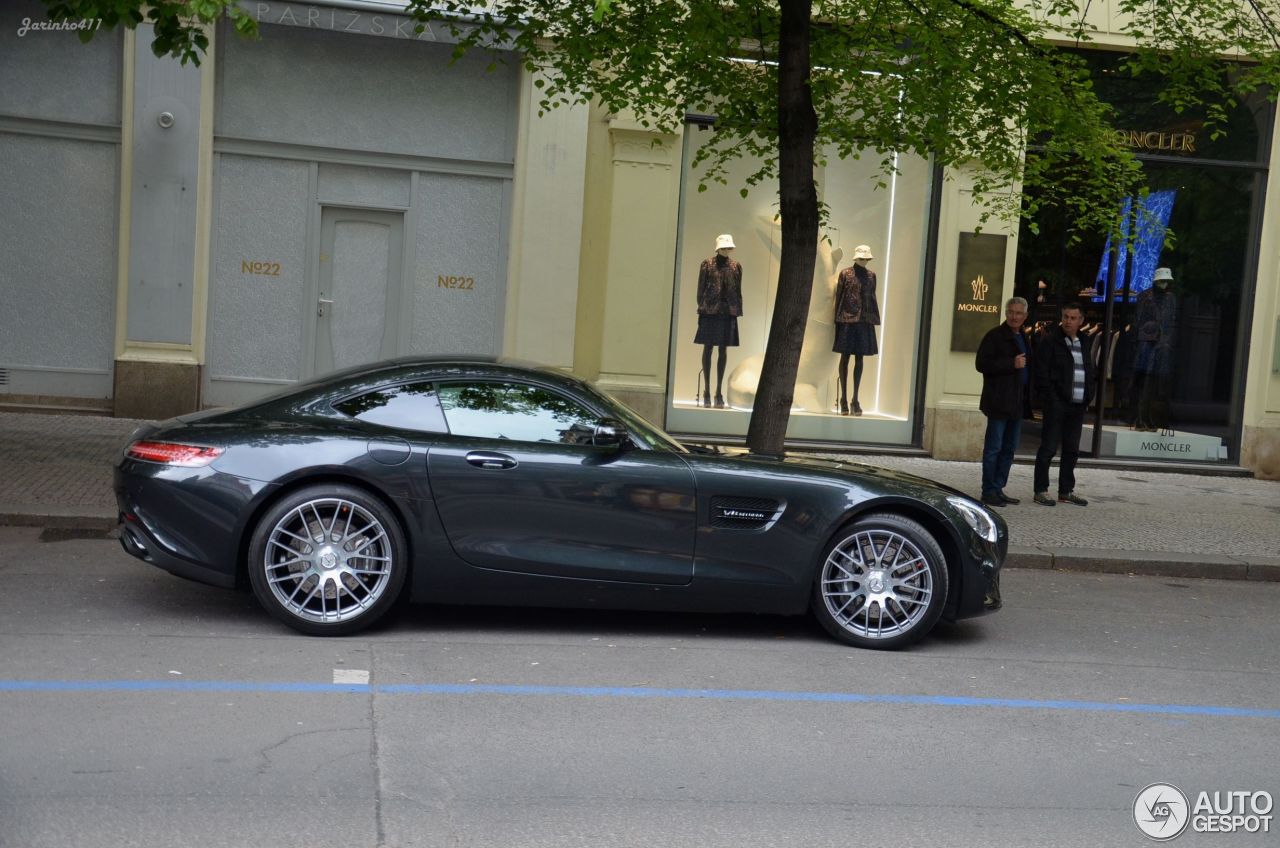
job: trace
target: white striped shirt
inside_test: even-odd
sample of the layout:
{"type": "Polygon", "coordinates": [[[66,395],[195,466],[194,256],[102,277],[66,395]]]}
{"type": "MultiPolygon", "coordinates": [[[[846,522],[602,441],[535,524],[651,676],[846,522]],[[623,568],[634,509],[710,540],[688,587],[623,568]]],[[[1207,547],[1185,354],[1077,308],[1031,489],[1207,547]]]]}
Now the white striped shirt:
{"type": "Polygon", "coordinates": [[[1078,336],[1073,338],[1065,338],[1067,345],[1071,351],[1074,362],[1074,367],[1072,387],[1072,402],[1081,404],[1084,400],[1085,382],[1085,369],[1081,342],[1078,336]]]}

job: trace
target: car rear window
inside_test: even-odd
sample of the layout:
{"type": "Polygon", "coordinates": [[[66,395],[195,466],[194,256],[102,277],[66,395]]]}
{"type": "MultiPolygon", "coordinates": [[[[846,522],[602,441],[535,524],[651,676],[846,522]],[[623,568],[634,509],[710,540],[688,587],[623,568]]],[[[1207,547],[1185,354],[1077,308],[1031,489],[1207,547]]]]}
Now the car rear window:
{"type": "Polygon", "coordinates": [[[345,415],[372,424],[400,429],[437,433],[447,433],[448,429],[434,385],[430,383],[413,383],[382,388],[334,403],[334,408],[345,415]]]}

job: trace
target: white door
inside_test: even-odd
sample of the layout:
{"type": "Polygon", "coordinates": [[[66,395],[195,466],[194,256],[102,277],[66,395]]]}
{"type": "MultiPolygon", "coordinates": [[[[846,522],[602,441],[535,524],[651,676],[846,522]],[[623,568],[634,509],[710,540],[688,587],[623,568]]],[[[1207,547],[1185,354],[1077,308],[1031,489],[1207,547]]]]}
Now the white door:
{"type": "Polygon", "coordinates": [[[313,366],[314,375],[395,356],[401,352],[399,317],[404,290],[402,254],[404,223],[402,213],[326,207],[321,214],[321,248],[313,366]]]}

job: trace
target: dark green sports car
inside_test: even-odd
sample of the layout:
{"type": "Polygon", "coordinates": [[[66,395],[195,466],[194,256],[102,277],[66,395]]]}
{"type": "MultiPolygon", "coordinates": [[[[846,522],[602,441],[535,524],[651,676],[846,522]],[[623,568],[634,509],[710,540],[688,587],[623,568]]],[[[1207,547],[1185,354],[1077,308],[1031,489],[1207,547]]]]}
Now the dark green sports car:
{"type": "Polygon", "coordinates": [[[999,573],[1008,542],[1002,519],[969,497],[926,480],[849,462],[694,452],[589,384],[555,371],[497,360],[412,358],[338,372],[231,411],[199,412],[138,430],[123,449],[114,473],[123,545],[129,553],[180,576],[224,586],[249,585],[265,609],[293,628],[315,636],[349,634],[376,622],[404,594],[423,602],[814,614],[834,638],[863,647],[894,648],[915,642],[941,618],[957,619],[1000,608],[999,573]]]}

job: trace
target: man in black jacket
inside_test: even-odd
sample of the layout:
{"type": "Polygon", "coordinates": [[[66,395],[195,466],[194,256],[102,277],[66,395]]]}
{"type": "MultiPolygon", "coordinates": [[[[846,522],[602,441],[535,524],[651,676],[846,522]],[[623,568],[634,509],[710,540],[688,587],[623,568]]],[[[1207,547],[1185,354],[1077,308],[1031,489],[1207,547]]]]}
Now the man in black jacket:
{"type": "Polygon", "coordinates": [[[1049,496],[1049,466],[1060,445],[1062,453],[1057,501],[1086,507],[1088,501],[1075,494],[1074,470],[1078,459],[1083,417],[1095,387],[1090,338],[1078,334],[1083,318],[1079,304],[1071,303],[1062,308],[1060,326],[1048,329],[1035,350],[1035,386],[1044,411],[1041,444],[1036,457],[1034,476],[1034,501],[1045,506],[1055,506],[1055,500],[1049,496]]]}
{"type": "Polygon", "coordinates": [[[1029,361],[1030,346],[1022,328],[1028,314],[1028,302],[1019,296],[1008,300],[1005,311],[1006,321],[990,331],[982,339],[975,358],[975,368],[984,375],[980,409],[987,417],[982,463],[982,499],[985,504],[997,507],[1020,503],[1003,492],[1020,437],[1024,400],[1028,394],[1031,369],[1029,361]]]}

